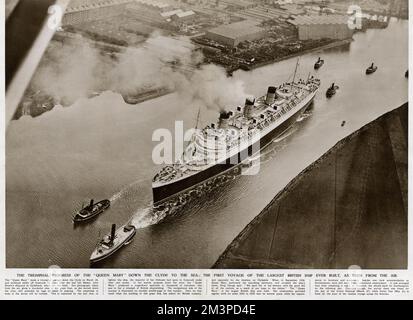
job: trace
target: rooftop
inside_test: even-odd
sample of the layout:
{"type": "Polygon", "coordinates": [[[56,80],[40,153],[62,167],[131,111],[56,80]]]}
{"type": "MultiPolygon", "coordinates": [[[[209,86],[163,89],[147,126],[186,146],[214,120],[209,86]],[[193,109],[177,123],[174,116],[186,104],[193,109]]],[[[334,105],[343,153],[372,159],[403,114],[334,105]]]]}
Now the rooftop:
{"type": "Polygon", "coordinates": [[[175,10],[169,11],[161,13],[161,16],[166,17],[170,17],[174,15],[175,14],[181,13],[183,12],[182,9],[177,9],[175,10]]]}
{"type": "Polygon", "coordinates": [[[161,1],[151,0],[134,0],[138,3],[147,5],[159,8],[159,9],[168,8],[170,5],[161,1]]]}
{"type": "Polygon", "coordinates": [[[224,25],[208,30],[208,32],[221,35],[230,38],[235,38],[240,36],[247,35],[264,31],[266,30],[262,28],[257,26],[257,22],[248,20],[243,20],[245,21],[242,21],[226,25],[224,25]]]}
{"type": "Polygon", "coordinates": [[[83,11],[93,9],[112,6],[131,2],[131,0],[96,0],[92,2],[80,1],[79,0],[75,1],[72,0],[69,5],[66,11],[66,13],[83,11]]]}
{"type": "Polygon", "coordinates": [[[343,15],[298,15],[300,16],[295,16],[294,19],[289,19],[288,22],[294,25],[299,25],[320,24],[347,24],[349,18],[343,15]]]}
{"type": "Polygon", "coordinates": [[[180,18],[189,16],[194,15],[195,15],[195,12],[190,10],[190,11],[181,12],[177,12],[175,15],[180,18]]]}

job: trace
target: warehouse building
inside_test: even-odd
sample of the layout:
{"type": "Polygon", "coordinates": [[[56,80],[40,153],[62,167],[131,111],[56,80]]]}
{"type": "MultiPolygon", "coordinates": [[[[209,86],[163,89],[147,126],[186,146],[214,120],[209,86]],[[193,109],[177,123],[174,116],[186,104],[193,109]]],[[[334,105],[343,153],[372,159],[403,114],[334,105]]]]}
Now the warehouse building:
{"type": "Polygon", "coordinates": [[[131,0],[95,0],[91,1],[79,0],[72,0],[69,5],[62,20],[62,25],[74,25],[79,24],[90,21],[93,21],[110,18],[119,15],[123,13],[125,9],[127,4],[131,2],[131,0]]]}
{"type": "Polygon", "coordinates": [[[246,20],[243,21],[217,27],[210,30],[206,32],[206,37],[217,42],[230,46],[236,46],[240,43],[244,41],[252,41],[260,39],[265,37],[266,33],[265,29],[258,27],[255,22],[246,20]]]}
{"type": "Polygon", "coordinates": [[[316,15],[312,16],[308,15],[303,15],[301,16],[297,16],[293,19],[288,20],[288,22],[296,27],[298,32],[298,36],[299,40],[317,40],[327,38],[341,40],[351,38],[353,34],[353,30],[348,27],[348,17],[340,15],[316,15]]]}
{"type": "Polygon", "coordinates": [[[156,11],[161,13],[170,11],[173,9],[171,5],[167,3],[161,1],[153,0],[134,0],[133,3],[139,6],[156,11]]]}
{"type": "Polygon", "coordinates": [[[196,15],[194,11],[190,10],[191,11],[187,11],[183,12],[183,11],[175,13],[175,14],[171,16],[171,19],[176,22],[193,22],[196,17],[196,15]]]}

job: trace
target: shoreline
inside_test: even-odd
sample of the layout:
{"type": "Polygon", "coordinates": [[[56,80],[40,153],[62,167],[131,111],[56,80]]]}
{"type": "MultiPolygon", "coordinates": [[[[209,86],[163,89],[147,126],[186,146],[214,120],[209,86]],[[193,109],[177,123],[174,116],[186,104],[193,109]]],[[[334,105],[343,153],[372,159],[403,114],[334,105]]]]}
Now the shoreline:
{"type": "Polygon", "coordinates": [[[309,49],[304,50],[299,52],[276,58],[275,59],[259,63],[250,66],[246,66],[246,70],[241,67],[234,71],[240,70],[249,71],[265,66],[292,58],[321,50],[325,50],[338,47],[344,46],[349,44],[353,42],[355,40],[351,38],[351,39],[338,40],[321,46],[309,49]]]}

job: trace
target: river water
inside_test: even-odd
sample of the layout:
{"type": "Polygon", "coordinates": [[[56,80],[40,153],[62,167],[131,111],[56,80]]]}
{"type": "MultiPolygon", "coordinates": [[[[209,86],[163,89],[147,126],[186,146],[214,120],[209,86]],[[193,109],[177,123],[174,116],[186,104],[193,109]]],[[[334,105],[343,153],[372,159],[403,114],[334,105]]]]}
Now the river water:
{"type": "MultiPolygon", "coordinates": [[[[300,60],[299,77],[306,78],[319,54],[325,59],[325,65],[316,73],[323,83],[313,107],[285,136],[277,140],[262,152],[259,175],[234,177],[214,190],[180,208],[165,219],[151,209],[151,179],[158,168],[152,163],[152,132],[158,128],[174,129],[174,120],[183,120],[186,128],[194,125],[198,107],[186,104],[175,93],[134,106],[126,105],[118,94],[107,92],[98,97],[78,101],[71,107],[54,109],[37,118],[24,117],[10,124],[6,137],[6,237],[7,267],[44,268],[53,265],[68,268],[89,268],[89,257],[99,238],[108,232],[112,223],[122,224],[130,221],[139,228],[133,242],[96,267],[117,268],[209,268],[237,235],[291,179],[340,140],[369,122],[408,101],[408,82],[404,76],[408,63],[408,22],[392,20],[387,30],[372,30],[354,35],[354,40],[349,46],[306,54],[300,60]],[[90,199],[112,199],[111,208],[92,222],[75,228],[70,221],[74,212],[90,199]],[[340,88],[332,99],[326,100],[324,92],[334,81],[340,88]],[[380,67],[375,74],[366,77],[365,68],[373,61],[380,67]]],[[[265,93],[267,86],[286,81],[294,70],[296,59],[290,59],[248,72],[235,72],[234,78],[244,81],[248,92],[256,95],[265,93]]],[[[202,125],[216,119],[217,111],[201,110],[202,125]]]]}

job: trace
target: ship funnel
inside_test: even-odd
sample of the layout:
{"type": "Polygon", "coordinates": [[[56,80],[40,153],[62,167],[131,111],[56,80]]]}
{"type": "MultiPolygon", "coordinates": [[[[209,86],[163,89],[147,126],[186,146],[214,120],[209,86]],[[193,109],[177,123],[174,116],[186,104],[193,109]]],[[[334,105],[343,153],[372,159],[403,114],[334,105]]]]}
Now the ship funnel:
{"type": "Polygon", "coordinates": [[[253,109],[255,101],[255,99],[253,98],[247,98],[245,103],[244,112],[244,117],[248,119],[252,118],[253,114],[253,109]]]}
{"type": "Polygon", "coordinates": [[[273,104],[276,98],[276,88],[272,86],[268,87],[267,95],[266,97],[266,101],[265,101],[267,105],[269,105],[273,104]]]}
{"type": "Polygon", "coordinates": [[[115,238],[116,226],[116,224],[112,224],[110,238],[110,242],[112,245],[115,238]]]}
{"type": "Polygon", "coordinates": [[[94,200],[92,198],[90,201],[89,207],[92,208],[94,204],[94,200]]]}
{"type": "Polygon", "coordinates": [[[219,128],[222,129],[226,129],[228,126],[228,121],[230,117],[230,112],[222,111],[221,113],[220,111],[219,122],[219,128]]]}

